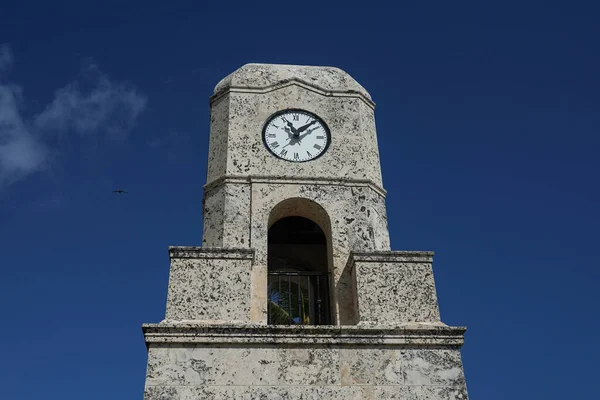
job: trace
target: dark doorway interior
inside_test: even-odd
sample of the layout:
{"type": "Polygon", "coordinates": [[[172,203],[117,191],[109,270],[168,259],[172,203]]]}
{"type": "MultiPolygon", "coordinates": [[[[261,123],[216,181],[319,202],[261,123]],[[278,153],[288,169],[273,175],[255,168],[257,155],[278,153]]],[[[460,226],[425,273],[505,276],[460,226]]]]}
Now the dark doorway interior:
{"type": "Polygon", "coordinates": [[[327,245],[326,236],[318,225],[309,219],[302,217],[294,216],[283,218],[272,225],[268,233],[268,323],[275,325],[325,325],[330,324],[328,267],[327,256],[327,245]]]}

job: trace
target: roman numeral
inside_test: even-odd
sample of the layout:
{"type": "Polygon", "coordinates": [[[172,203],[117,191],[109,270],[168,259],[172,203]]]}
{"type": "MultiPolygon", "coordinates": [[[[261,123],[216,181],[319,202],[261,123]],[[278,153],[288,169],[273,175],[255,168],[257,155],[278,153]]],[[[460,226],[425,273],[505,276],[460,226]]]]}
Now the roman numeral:
{"type": "Polygon", "coordinates": [[[283,149],[282,150],[280,153],[280,156],[285,157],[287,154],[287,150],[283,149]]]}
{"type": "Polygon", "coordinates": [[[299,121],[299,114],[293,114],[293,120],[295,121],[299,121]]]}
{"type": "Polygon", "coordinates": [[[313,146],[313,147],[318,150],[320,150],[322,147],[320,145],[316,144],[313,146]]]}
{"type": "Polygon", "coordinates": [[[268,137],[271,138],[275,138],[276,136],[276,134],[268,134],[268,137]]]}
{"type": "Polygon", "coordinates": [[[273,127],[277,129],[280,129],[280,127],[274,124],[272,124],[273,127]]]}
{"type": "Polygon", "coordinates": [[[298,153],[294,153],[294,160],[299,160],[299,154],[298,153]]]}
{"type": "Polygon", "coordinates": [[[279,145],[279,143],[275,141],[276,142],[272,142],[271,145],[272,148],[277,148],[279,145]]]}
{"type": "Polygon", "coordinates": [[[307,151],[307,155],[308,157],[312,157],[312,154],[311,153],[307,151]]]}
{"type": "Polygon", "coordinates": [[[323,139],[326,137],[322,136],[316,136],[316,139],[323,139]]]}

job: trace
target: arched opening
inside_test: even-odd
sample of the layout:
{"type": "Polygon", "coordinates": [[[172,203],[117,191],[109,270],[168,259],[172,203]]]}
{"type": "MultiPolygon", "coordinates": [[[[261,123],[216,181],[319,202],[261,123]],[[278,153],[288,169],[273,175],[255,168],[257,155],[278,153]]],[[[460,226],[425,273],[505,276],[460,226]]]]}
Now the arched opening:
{"type": "Polygon", "coordinates": [[[310,219],[299,216],[288,216],[277,220],[268,230],[268,323],[274,325],[326,325],[331,324],[329,290],[329,278],[327,238],[321,227],[310,219]]]}

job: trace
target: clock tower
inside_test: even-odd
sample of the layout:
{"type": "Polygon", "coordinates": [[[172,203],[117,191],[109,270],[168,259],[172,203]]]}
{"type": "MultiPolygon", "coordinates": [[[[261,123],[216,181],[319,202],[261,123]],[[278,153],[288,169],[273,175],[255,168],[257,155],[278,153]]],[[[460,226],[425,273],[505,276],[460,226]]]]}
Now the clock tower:
{"type": "Polygon", "coordinates": [[[463,345],[465,328],[448,326],[441,322],[432,269],[433,253],[421,251],[391,251],[374,116],[374,104],[368,92],[343,70],[329,67],[247,64],[220,81],[210,99],[211,117],[207,178],[204,188],[202,245],[198,247],[169,247],[170,273],[165,319],[159,323],[142,325],[148,352],[145,400],[172,399],[468,399],[459,348],[463,345]]]}

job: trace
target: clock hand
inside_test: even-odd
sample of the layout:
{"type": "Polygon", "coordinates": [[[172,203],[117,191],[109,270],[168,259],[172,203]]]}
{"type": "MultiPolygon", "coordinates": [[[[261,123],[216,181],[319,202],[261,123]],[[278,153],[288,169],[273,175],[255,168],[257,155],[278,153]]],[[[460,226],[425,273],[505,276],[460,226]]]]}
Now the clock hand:
{"type": "Polygon", "coordinates": [[[314,120],[309,123],[297,129],[296,130],[296,131],[298,134],[302,132],[308,128],[308,127],[317,122],[318,121],[314,120]]]}
{"type": "Polygon", "coordinates": [[[282,117],[282,119],[288,126],[295,136],[296,134],[297,136],[296,130],[293,124],[290,122],[284,117],[282,117]]]}
{"type": "Polygon", "coordinates": [[[298,139],[298,141],[300,141],[305,137],[314,131],[320,128],[317,128],[319,127],[315,128],[309,130],[305,133],[304,134],[299,136],[298,139]]]}
{"type": "Polygon", "coordinates": [[[299,139],[295,137],[290,137],[290,139],[288,143],[282,147],[282,149],[288,146],[293,145],[294,145],[300,142],[300,139],[299,139]]]}
{"type": "Polygon", "coordinates": [[[285,132],[288,134],[288,138],[291,139],[295,136],[293,132],[287,127],[284,127],[285,132]]]}

